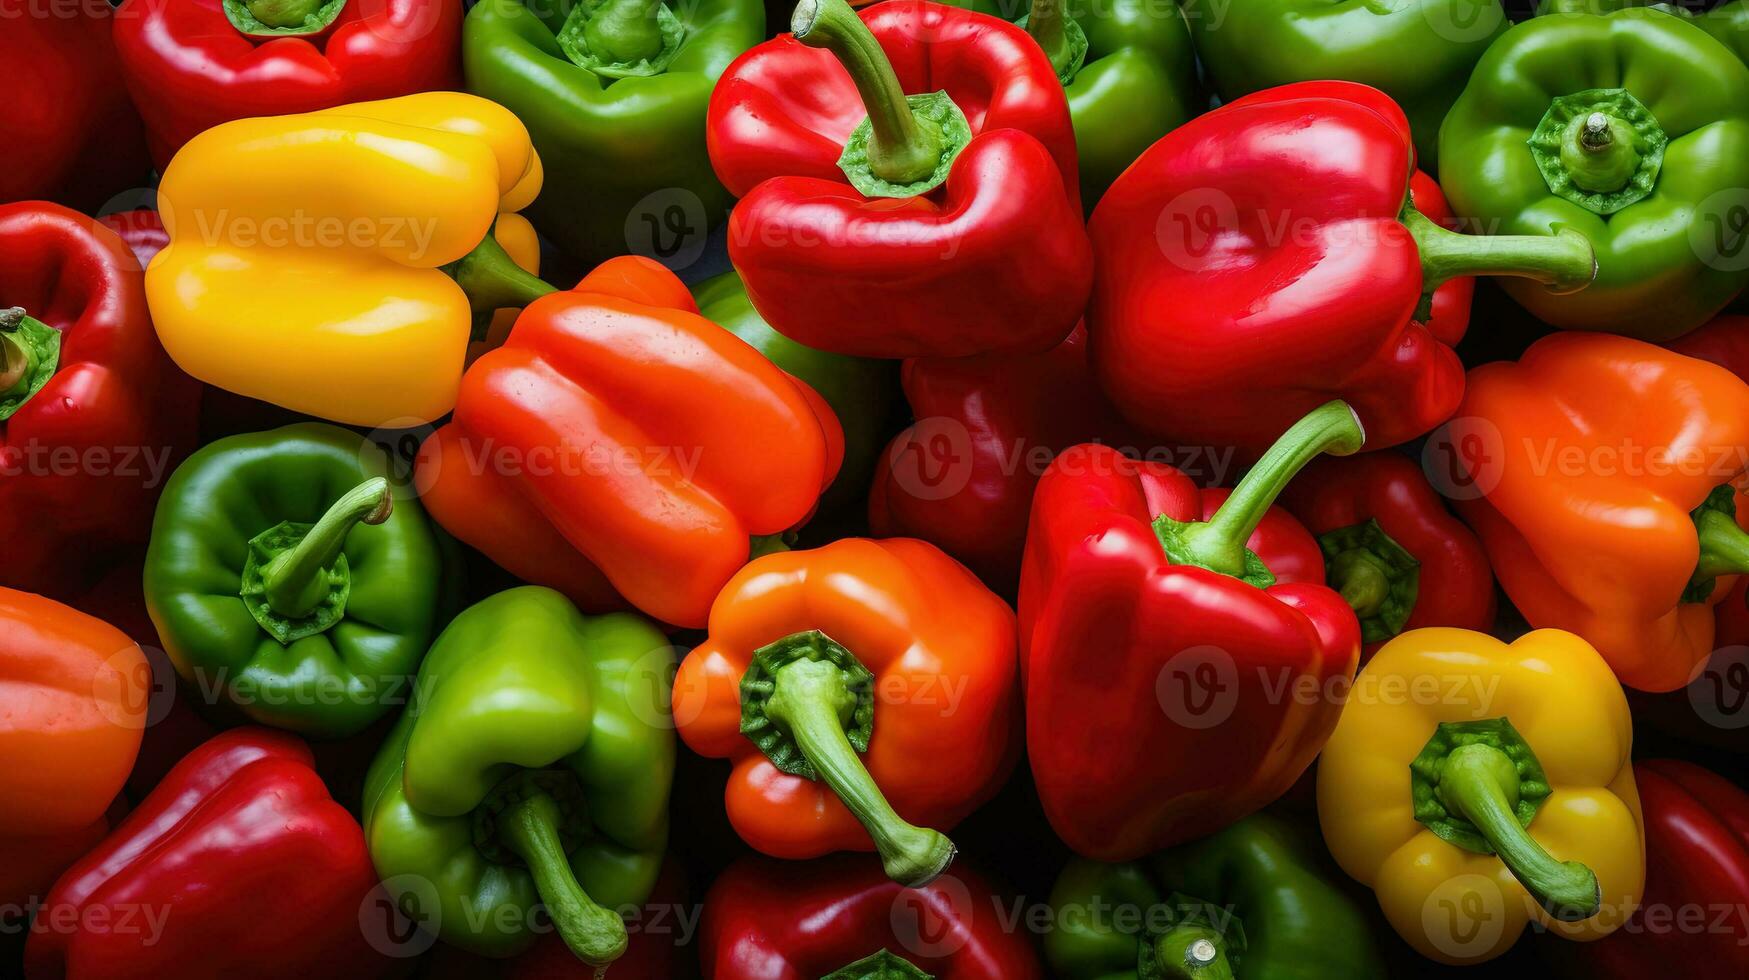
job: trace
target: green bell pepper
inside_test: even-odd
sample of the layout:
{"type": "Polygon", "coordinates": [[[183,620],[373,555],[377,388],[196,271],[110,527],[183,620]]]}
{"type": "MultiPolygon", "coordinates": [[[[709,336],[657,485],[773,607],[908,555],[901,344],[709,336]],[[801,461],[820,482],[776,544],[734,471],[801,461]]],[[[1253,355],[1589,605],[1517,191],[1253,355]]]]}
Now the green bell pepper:
{"type": "Polygon", "coordinates": [[[1409,118],[1422,168],[1432,173],[1438,169],[1438,140],[1441,123],[1490,43],[1510,26],[1498,0],[1181,0],[1198,51],[1222,98],[1228,101],[1256,91],[1292,82],[1333,79],[1361,82],[1383,90],[1401,106],[1409,118]]]}
{"type": "Polygon", "coordinates": [[[860,506],[866,498],[878,457],[889,435],[898,398],[897,371],[895,362],[831,354],[798,343],[773,330],[753,306],[738,273],[731,271],[700,282],[691,289],[703,315],[754,347],[780,368],[810,385],[830,405],[844,430],[845,458],[833,483],[822,498],[822,511],[835,512],[850,504],[860,506]]]}
{"type": "Polygon", "coordinates": [[[445,552],[418,502],[391,483],[389,459],[377,446],[346,430],[319,422],[220,439],[193,454],[169,479],[157,507],[144,568],[144,597],[163,644],[180,675],[259,722],[315,736],[342,737],[359,732],[405,698],[409,681],[446,615],[445,552]]]}
{"type": "Polygon", "coordinates": [[[1749,0],[1735,0],[1701,13],[1695,13],[1686,8],[1655,0],[1547,0],[1537,9],[1540,16],[1564,14],[1605,13],[1636,7],[1650,7],[1681,17],[1687,18],[1732,50],[1742,60],[1749,62],[1749,0]]]}
{"type": "Polygon", "coordinates": [[[667,836],[667,809],[675,762],[675,740],[668,713],[672,652],[667,639],[651,622],[630,613],[586,617],[556,591],[530,585],[495,594],[461,613],[434,643],[415,684],[413,698],[365,776],[363,823],[373,863],[397,902],[412,904],[444,941],[484,956],[513,957],[536,941],[534,910],[543,904],[564,941],[586,963],[602,966],[623,953],[628,934],[616,909],[644,902],[657,880],[667,836]]]}
{"type": "Polygon", "coordinates": [[[1676,337],[1706,321],[1749,283],[1749,228],[1741,217],[1749,206],[1749,67],[1690,21],[1655,9],[1629,9],[1605,15],[1575,14],[1539,17],[1515,26],[1487,51],[1441,133],[1441,183],[1454,209],[1491,234],[1525,235],[1574,230],[1591,240],[1598,264],[1596,281],[1577,293],[1561,296],[1527,280],[1502,283],[1505,290],[1540,319],[1556,327],[1616,332],[1655,341],[1676,337]]]}
{"type": "Polygon", "coordinates": [[[1259,812],[1215,834],[1132,863],[1106,864],[1076,857],[1060,873],[1050,896],[1058,927],[1045,934],[1045,952],[1056,976],[1070,980],[1157,980],[1168,977],[1201,980],[1292,977],[1301,980],[1366,980],[1388,975],[1366,914],[1321,866],[1321,854],[1284,820],[1259,812]]]}
{"type": "Polygon", "coordinates": [[[709,230],[725,218],[732,199],[715,177],[706,151],[705,114],[714,83],[737,56],[764,38],[764,9],[760,0],[698,0],[686,3],[645,0],[483,0],[467,14],[462,40],[466,89],[507,107],[526,124],[545,171],[543,190],[528,212],[536,227],[572,257],[589,264],[631,251],[681,269],[701,255],[709,230]]]}
{"type": "MultiPolygon", "coordinates": [[[[1078,150],[1082,205],[1090,213],[1104,191],[1148,146],[1207,107],[1197,87],[1195,50],[1183,16],[1174,6],[1149,0],[1032,0],[1028,13],[1017,21],[1038,41],[1052,61],[1065,88],[1078,150]]],[[[1006,18],[1026,0],[945,0],[948,4],[1006,18]]]]}

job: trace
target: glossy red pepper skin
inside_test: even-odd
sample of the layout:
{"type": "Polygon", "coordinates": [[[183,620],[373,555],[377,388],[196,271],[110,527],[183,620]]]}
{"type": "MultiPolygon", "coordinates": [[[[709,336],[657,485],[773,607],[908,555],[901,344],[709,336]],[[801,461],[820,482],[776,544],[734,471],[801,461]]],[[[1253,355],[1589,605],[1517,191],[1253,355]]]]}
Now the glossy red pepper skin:
{"type": "Polygon", "coordinates": [[[130,248],[143,270],[159,252],[169,244],[169,236],[157,211],[147,208],[130,209],[102,215],[99,220],[118,235],[130,248]]]}
{"type": "Polygon", "coordinates": [[[1457,408],[1465,375],[1448,338],[1461,333],[1449,309],[1436,334],[1414,320],[1424,284],[1417,243],[1398,220],[1414,173],[1414,148],[1403,112],[1379,91],[1351,83],[1312,82],[1259,92],[1193,120],[1156,143],[1106,192],[1089,224],[1097,271],[1088,319],[1095,368],[1107,394],[1132,423],[1185,444],[1231,445],[1257,452],[1306,411],[1334,397],[1350,402],[1363,422],[1369,450],[1398,444],[1431,430],[1457,408]]]}
{"type": "Polygon", "coordinates": [[[887,878],[874,857],[859,855],[824,858],[804,863],[745,857],[719,876],[706,897],[700,932],[700,954],[705,980],[814,980],[884,949],[912,963],[937,980],[1035,980],[1043,976],[1041,963],[1024,930],[1002,927],[997,894],[960,859],[942,877],[918,889],[906,889],[887,878]]]}
{"type": "Polygon", "coordinates": [[[1019,596],[1029,759],[1045,812],[1055,832],[1076,852],[1105,862],[1128,860],[1217,830],[1283,795],[1311,762],[1334,727],[1342,704],[1328,694],[1354,677],[1361,644],[1354,611],[1324,583],[1322,556],[1312,536],[1282,509],[1271,508],[1247,543],[1278,579],[1266,590],[1199,567],[1170,564],[1150,524],[1157,514],[1183,521],[1206,521],[1226,498],[1226,490],[1200,490],[1186,475],[1164,464],[1131,461],[1105,446],[1086,445],[1069,448],[1052,463],[1036,489],[1019,596]]]}
{"type": "MultiPolygon", "coordinates": [[[[1377,520],[1381,530],[1419,562],[1417,598],[1403,630],[1437,626],[1456,627],[1486,632],[1492,628],[1496,609],[1494,581],[1485,551],[1476,535],[1453,515],[1412,458],[1385,451],[1343,459],[1315,459],[1283,494],[1282,503],[1315,536],[1377,520]]],[[[1364,654],[1369,657],[1384,641],[1365,644],[1364,654]]]]}
{"type": "Polygon", "coordinates": [[[1085,330],[1079,329],[1047,353],[950,359],[922,358],[905,360],[900,377],[915,423],[895,437],[879,459],[868,502],[870,529],[879,537],[908,536],[928,540],[973,570],[992,587],[1010,595],[1017,582],[1034,487],[1052,457],[1073,444],[1095,440],[1124,447],[1133,445],[1128,428],[1095,385],[1086,353],[1085,330]]]}
{"type": "Polygon", "coordinates": [[[65,597],[87,588],[114,559],[146,541],[161,481],[194,443],[200,389],[162,351],[148,314],[141,270],[125,243],[94,219],[42,201],[0,205],[0,304],[23,307],[27,314],[62,332],[58,367],[53,376],[0,427],[0,536],[8,555],[0,567],[0,584],[65,597]]]}
{"type": "Polygon", "coordinates": [[[38,922],[68,922],[74,926],[34,930],[26,946],[25,969],[29,977],[152,978],[378,976],[393,962],[373,952],[361,927],[361,909],[377,881],[358,821],[331,797],[313,768],[309,748],[293,735],[261,728],[240,728],[220,734],[185,757],[107,839],[64,873],[47,897],[38,922]],[[145,916],[148,909],[158,918],[155,928],[145,916]],[[123,930],[124,914],[136,928],[123,930]]]}
{"type": "Polygon", "coordinates": [[[251,38],[238,31],[225,14],[221,0],[126,0],[117,11],[115,39],[128,89],[145,118],[152,157],[161,170],[182,144],[206,129],[234,119],[305,112],[426,91],[461,89],[461,0],[350,0],[329,30],[306,37],[251,38]]]}
{"type": "Polygon", "coordinates": [[[1567,975],[1605,980],[1635,980],[1693,970],[1717,977],[1749,977],[1749,921],[1744,910],[1749,907],[1749,794],[1719,775],[1689,762],[1662,759],[1636,762],[1633,768],[1644,820],[1647,869],[1645,893],[1639,909],[1624,927],[1597,942],[1549,944],[1548,955],[1558,958],[1567,975]]]}
{"type": "Polygon", "coordinates": [[[7,160],[0,172],[0,202],[46,199],[93,211],[118,192],[146,185],[150,175],[141,121],[126,93],[111,36],[113,13],[106,0],[75,0],[48,6],[34,0],[0,0],[0,65],[6,65],[7,95],[0,103],[0,131],[6,134],[7,160]]]}
{"type": "Polygon", "coordinates": [[[1069,333],[1081,315],[1092,280],[1091,256],[1081,218],[1074,138],[1062,88],[1041,49],[1021,30],[988,15],[915,0],[890,0],[861,11],[908,94],[946,90],[970,121],[974,138],[957,157],[946,183],[923,197],[867,199],[848,183],[837,162],[847,136],[867,113],[848,75],[829,52],[805,46],[787,34],[753,48],[731,65],[712,94],[706,135],[714,169],[730,191],[743,197],[730,219],[729,253],[759,311],[775,329],[802,344],[837,353],[871,357],[958,356],[1049,351],[1069,333]]]}

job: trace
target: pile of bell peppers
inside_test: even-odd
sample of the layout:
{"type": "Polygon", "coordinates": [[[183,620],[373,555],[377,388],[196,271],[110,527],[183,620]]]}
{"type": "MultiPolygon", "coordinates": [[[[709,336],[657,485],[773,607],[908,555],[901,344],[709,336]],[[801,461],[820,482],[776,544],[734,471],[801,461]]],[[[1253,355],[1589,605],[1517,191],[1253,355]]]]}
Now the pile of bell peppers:
{"type": "Polygon", "coordinates": [[[0,195],[0,973],[35,978],[537,976],[729,980],[1362,980],[1500,971],[1566,978],[1749,975],[1749,3],[1744,0],[1162,0],[0,0],[0,116],[11,146],[0,195]]]}

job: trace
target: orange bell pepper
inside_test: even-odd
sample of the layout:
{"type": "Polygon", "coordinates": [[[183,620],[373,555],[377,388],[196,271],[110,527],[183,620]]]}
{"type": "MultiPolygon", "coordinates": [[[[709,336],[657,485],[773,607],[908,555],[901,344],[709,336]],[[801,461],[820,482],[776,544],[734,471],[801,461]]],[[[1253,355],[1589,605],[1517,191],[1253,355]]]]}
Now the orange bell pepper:
{"type": "Polygon", "coordinates": [[[106,834],[106,813],[121,790],[137,754],[145,725],[151,671],[139,646],[120,631],[99,620],[36,594],[0,588],[0,689],[5,707],[0,714],[0,903],[42,894],[63,869],[106,834]]]}
{"type": "Polygon", "coordinates": [[[1449,450],[1453,481],[1448,490],[1465,519],[1479,533],[1502,587],[1530,624],[1575,632],[1597,648],[1624,684],[1651,692],[1682,687],[1714,648],[1713,607],[1749,567],[1749,535],[1736,524],[1730,486],[1749,464],[1749,385],[1718,366],[1636,340],[1602,334],[1570,333],[1543,338],[1516,363],[1487,364],[1469,373],[1465,400],[1447,434],[1434,443],[1449,450]]]}
{"type": "Polygon", "coordinates": [[[727,817],[753,848],[780,858],[809,858],[840,850],[877,851],[890,878],[914,888],[936,877],[953,858],[953,844],[935,828],[949,828],[992,796],[1017,762],[1020,742],[1016,620],[1013,611],[967,570],[933,545],[914,539],[843,539],[816,550],[771,554],[748,564],[728,583],[711,610],[708,638],[683,660],[672,691],[674,716],[681,738],[700,755],[734,760],[726,794],[727,817]]]}
{"type": "Polygon", "coordinates": [[[453,420],[422,445],[417,465],[424,504],[443,527],[524,580],[561,590],[586,611],[604,611],[624,599],[651,616],[678,626],[702,627],[717,591],[753,554],[755,538],[780,535],[807,519],[843,459],[842,429],[825,400],[740,339],[703,318],[682,281],[655,261],[623,256],[601,264],[571,291],[546,295],[526,307],[503,346],[480,357],[464,374],[453,420]]]}

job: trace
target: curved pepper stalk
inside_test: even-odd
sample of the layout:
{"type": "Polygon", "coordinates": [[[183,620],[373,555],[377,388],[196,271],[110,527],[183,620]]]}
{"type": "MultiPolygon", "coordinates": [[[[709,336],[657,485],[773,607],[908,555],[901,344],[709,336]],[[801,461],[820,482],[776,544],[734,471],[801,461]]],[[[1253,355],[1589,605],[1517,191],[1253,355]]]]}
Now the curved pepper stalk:
{"type": "Polygon", "coordinates": [[[1205,522],[1180,522],[1162,514],[1154,519],[1154,530],[1169,558],[1176,564],[1192,565],[1238,578],[1262,589],[1274,584],[1275,578],[1257,555],[1244,546],[1287,484],[1307,463],[1320,454],[1348,456],[1361,450],[1366,436],[1357,415],[1345,401],[1333,400],[1310,412],[1279,438],[1239,483],[1211,519],[1205,522]]]}
{"type": "Polygon", "coordinates": [[[1495,854],[1535,900],[1556,920],[1572,922],[1591,918],[1601,907],[1601,888],[1595,873],[1580,861],[1557,862],[1527,831],[1552,790],[1532,749],[1505,717],[1486,721],[1440,724],[1410,768],[1416,819],[1449,843],[1478,853],[1495,854]]]}
{"type": "Polygon", "coordinates": [[[564,837],[565,828],[582,821],[575,811],[583,805],[575,780],[553,771],[524,771],[499,790],[479,811],[489,816],[497,842],[527,866],[546,909],[567,946],[585,963],[603,968],[624,954],[630,939],[621,916],[597,903],[580,884],[571,868],[564,837]],[[560,782],[573,788],[571,793],[563,793],[560,782]]]}
{"type": "Polygon", "coordinates": [[[350,568],[342,551],[352,530],[360,524],[380,525],[390,517],[395,499],[386,478],[370,478],[338,499],[313,526],[284,521],[249,541],[249,559],[245,566],[240,594],[258,624],[283,644],[328,630],[342,619],[351,585],[350,568]]]}
{"type": "Polygon", "coordinates": [[[838,164],[852,185],[867,197],[910,197],[926,193],[945,183],[955,157],[971,139],[970,128],[964,114],[945,92],[906,96],[879,42],[845,0],[800,0],[790,22],[795,39],[806,46],[829,50],[849,73],[869,114],[850,136],[838,164]]]}
{"type": "Polygon", "coordinates": [[[742,733],[757,745],[780,771],[812,780],[822,778],[869,833],[889,877],[908,887],[919,887],[938,877],[952,861],[957,849],[944,834],[908,823],[893,810],[857,754],[868,750],[874,720],[873,675],[851,652],[816,629],[790,635],[758,650],[741,681],[742,733]]]}

